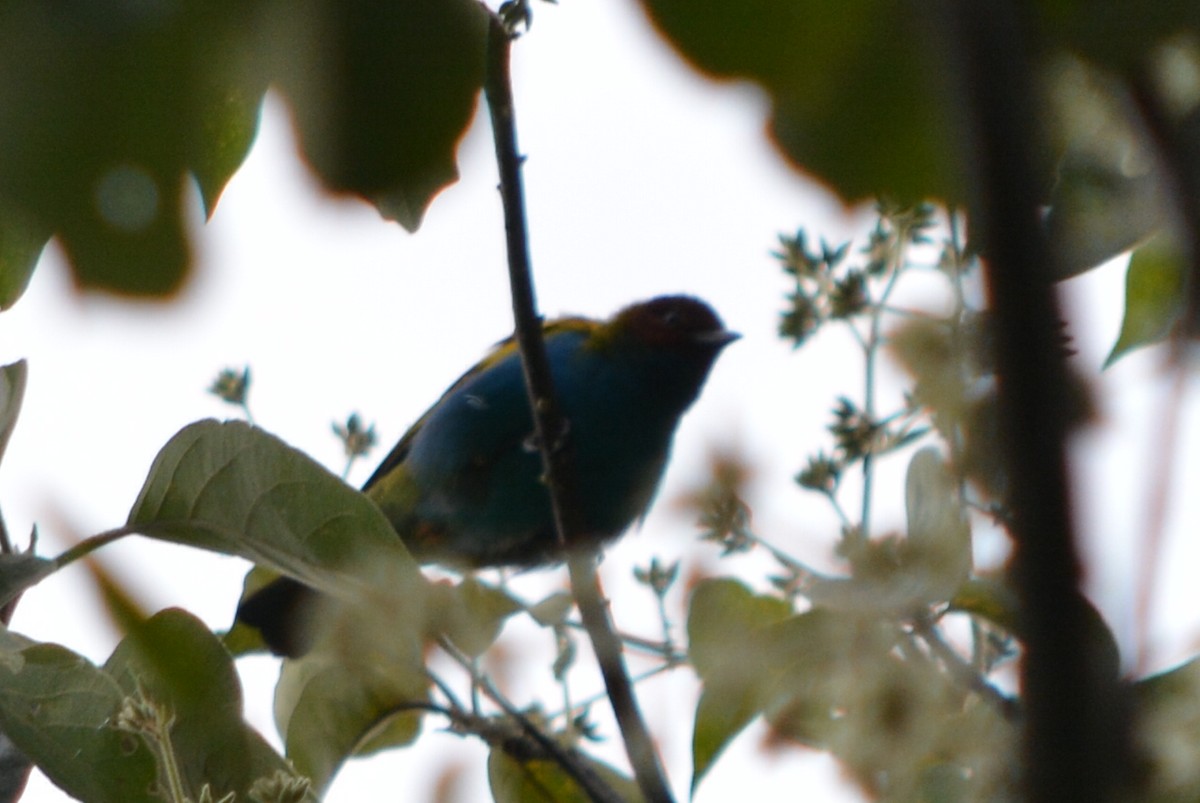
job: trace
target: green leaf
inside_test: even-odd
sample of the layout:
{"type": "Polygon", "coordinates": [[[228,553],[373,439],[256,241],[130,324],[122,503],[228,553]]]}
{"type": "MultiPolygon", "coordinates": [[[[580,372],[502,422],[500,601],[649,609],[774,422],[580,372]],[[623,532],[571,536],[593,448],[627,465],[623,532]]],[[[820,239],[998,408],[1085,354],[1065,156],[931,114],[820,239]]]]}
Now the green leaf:
{"type": "Polygon", "coordinates": [[[748,587],[738,581],[730,579],[709,579],[696,586],[689,603],[688,622],[689,657],[698,674],[704,679],[726,670],[731,660],[736,664],[739,660],[735,647],[740,641],[753,640],[753,633],[767,626],[786,619],[793,612],[790,603],[780,598],[754,594],[748,587]]]}
{"type": "Polygon", "coordinates": [[[983,577],[973,577],[960,586],[956,594],[950,601],[949,610],[967,613],[977,616],[997,626],[1010,633],[1018,633],[1019,609],[1019,602],[1013,590],[1007,585],[999,580],[983,577]]]}
{"type": "MultiPolygon", "coordinates": [[[[770,693],[763,713],[775,736],[794,740],[805,746],[830,751],[863,787],[889,799],[914,800],[925,770],[932,762],[958,759],[964,735],[955,719],[965,708],[962,689],[920,656],[909,654],[895,621],[829,611],[817,608],[771,627],[767,636],[775,651],[757,663],[754,672],[765,676],[764,686],[770,693]]],[[[985,708],[985,704],[975,701],[971,706],[985,708]]]]}
{"type": "Polygon", "coordinates": [[[206,217],[211,218],[225,186],[246,158],[256,137],[265,86],[231,83],[228,87],[211,86],[204,116],[202,134],[196,143],[196,151],[191,165],[193,174],[200,189],[206,217]]]}
{"type": "MultiPolygon", "coordinates": [[[[400,639],[415,639],[425,626],[427,583],[396,533],[373,502],[303,454],[270,435],[243,422],[202,421],[185,427],[160,451],[129,517],[129,526],[155,538],[244,557],[276,573],[285,574],[326,593],[312,623],[318,641],[325,635],[396,630],[400,639]],[[395,622],[391,612],[404,608],[409,615],[403,622],[395,622]]],[[[236,627],[228,637],[239,652],[255,647],[236,627]]],[[[254,578],[267,578],[261,571],[254,578]]]]}
{"type": "Polygon", "coordinates": [[[834,4],[812,0],[754,0],[728,4],[715,0],[641,0],[658,31],[695,67],[721,79],[748,79],[763,88],[771,102],[770,133],[776,145],[795,166],[828,183],[848,202],[883,195],[904,199],[959,196],[961,189],[953,110],[944,93],[939,63],[943,43],[930,34],[936,29],[909,4],[884,0],[848,0],[834,4]]]}
{"type": "Polygon", "coordinates": [[[878,665],[859,665],[859,661],[879,661],[895,643],[874,620],[821,608],[814,609],[776,624],[762,637],[769,640],[773,650],[755,671],[766,699],[764,712],[777,732],[810,747],[825,749],[829,747],[849,699],[846,692],[878,670],[878,665]],[[863,675],[857,681],[848,682],[854,675],[863,675]]]}
{"type": "MultiPolygon", "coordinates": [[[[1019,638],[1023,637],[1020,620],[1019,601],[1012,589],[1002,582],[992,578],[972,578],[961,586],[949,605],[949,611],[970,613],[1003,629],[1019,638]]],[[[1116,639],[1102,615],[1084,595],[1077,594],[1073,604],[1080,606],[1080,612],[1086,627],[1086,645],[1093,671],[1097,673],[1104,672],[1115,678],[1120,676],[1120,654],[1116,639]]]]}
{"type": "Polygon", "coordinates": [[[1038,16],[1045,35],[1065,49],[1079,53],[1117,74],[1126,74],[1145,67],[1147,54],[1169,37],[1187,31],[1200,29],[1200,8],[1190,0],[1164,0],[1150,4],[1129,0],[1111,0],[1100,5],[1084,0],[1044,0],[1029,6],[1038,16]]]}
{"type": "Polygon", "coordinates": [[[489,586],[468,575],[459,584],[442,583],[434,584],[429,604],[435,632],[444,634],[469,657],[478,657],[497,639],[506,619],[521,609],[520,603],[503,590],[489,586]]]}
{"type": "Polygon", "coordinates": [[[568,616],[573,609],[575,604],[573,595],[569,592],[560,591],[552,593],[542,600],[529,607],[528,613],[538,624],[544,627],[551,627],[565,623],[568,616]]]}
{"type": "Polygon", "coordinates": [[[693,792],[725,747],[761,710],[767,699],[768,690],[764,685],[772,680],[760,663],[769,645],[764,641],[766,629],[792,615],[790,604],[778,598],[755,595],[744,585],[734,580],[714,579],[702,582],[693,592],[688,615],[689,656],[704,685],[693,731],[693,792]]]}
{"type": "Polygon", "coordinates": [[[0,606],[5,605],[24,591],[52,574],[58,567],[55,561],[38,557],[28,552],[0,554],[0,606]]]}
{"type": "Polygon", "coordinates": [[[0,729],[57,785],[73,797],[93,803],[162,803],[151,791],[157,775],[153,757],[142,743],[112,726],[126,694],[112,676],[59,645],[39,644],[7,631],[0,631],[0,729]]]}
{"type": "Polygon", "coordinates": [[[192,799],[197,799],[203,786],[210,786],[216,800],[230,792],[249,800],[248,792],[255,779],[272,776],[276,771],[292,772],[285,761],[242,718],[242,691],[231,658],[220,643],[198,619],[178,609],[160,612],[129,633],[103,667],[116,681],[126,697],[141,698],[165,708],[173,718],[170,737],[178,767],[192,799]]]}
{"type": "Polygon", "coordinates": [[[706,683],[697,704],[693,729],[692,746],[693,771],[691,789],[693,796],[700,783],[724,750],[735,737],[761,713],[766,701],[766,695],[761,687],[750,678],[727,678],[706,683]]]}
{"type": "Polygon", "coordinates": [[[185,612],[168,609],[133,629],[101,669],[58,645],[39,644],[6,631],[0,631],[0,728],[51,780],[72,796],[93,803],[136,803],[162,800],[155,792],[162,763],[162,750],[152,749],[150,740],[117,727],[121,712],[133,699],[160,706],[173,722],[169,730],[173,756],[191,798],[196,800],[205,784],[220,795],[230,790],[245,798],[256,778],[290,768],[243,720],[241,690],[229,656],[203,624],[185,612]]]}
{"type": "Polygon", "coordinates": [[[907,537],[879,539],[863,544],[853,558],[854,574],[847,578],[814,576],[807,581],[804,594],[816,605],[847,613],[892,616],[906,616],[929,605],[947,602],[970,576],[972,557],[970,527],[958,489],[937,449],[928,447],[917,452],[909,464],[906,480],[907,537]]]}
{"type": "Polygon", "coordinates": [[[352,596],[376,583],[382,587],[409,580],[420,572],[388,521],[371,501],[307,456],[272,436],[241,421],[219,422],[208,420],[190,424],[174,436],[158,454],[129,516],[128,525],[151,537],[243,557],[321,589],[352,596]]]}
{"type": "Polygon", "coordinates": [[[344,607],[335,609],[334,625],[323,629],[329,637],[299,661],[285,661],[276,690],[275,707],[276,724],[285,741],[288,757],[300,772],[311,778],[318,792],[324,789],[343,762],[352,756],[410,743],[417,738],[430,684],[416,631],[421,619],[420,610],[401,610],[399,617],[391,607],[373,609],[365,605],[361,608],[344,607]]]}
{"type": "Polygon", "coordinates": [[[23,294],[31,279],[41,253],[50,235],[45,229],[23,215],[11,204],[0,202],[0,311],[10,309],[23,294]]]}
{"type": "Polygon", "coordinates": [[[1153,802],[1200,799],[1200,764],[1195,759],[1200,753],[1200,659],[1195,658],[1170,670],[1139,681],[1133,686],[1138,715],[1136,738],[1142,763],[1139,776],[1142,785],[1136,799],[1153,802]]]}
{"type": "Polygon", "coordinates": [[[1181,253],[1172,239],[1167,234],[1159,234],[1133,253],[1127,270],[1125,298],[1125,312],[1119,336],[1104,364],[1105,369],[1134,349],[1163,341],[1168,337],[1183,311],[1185,266],[1181,253]]]}
{"type": "Polygon", "coordinates": [[[23,399],[27,381],[27,364],[25,360],[19,361],[0,367],[0,461],[2,461],[8,442],[15,427],[23,399]]]}
{"type": "MultiPolygon", "coordinates": [[[[495,803],[591,803],[591,799],[575,780],[568,775],[558,763],[550,760],[519,760],[500,749],[492,749],[489,755],[487,768],[490,788],[495,803]]],[[[618,772],[609,765],[586,756],[576,753],[596,776],[613,790],[621,800],[637,803],[644,799],[638,786],[632,779],[618,772]]]]}
{"type": "Polygon", "coordinates": [[[190,263],[182,200],[187,173],[198,173],[209,209],[222,177],[232,170],[228,147],[217,139],[228,127],[221,115],[228,98],[260,98],[268,79],[250,57],[263,26],[260,4],[221,0],[184,0],[153,12],[115,0],[97,0],[53,10],[35,0],[16,0],[0,5],[0,127],[0,201],[38,224],[34,234],[56,233],[68,253],[77,285],[139,296],[163,296],[179,290],[190,263]]]}
{"type": "Polygon", "coordinates": [[[321,790],[343,761],[355,752],[406,743],[415,737],[421,709],[429,683],[422,660],[422,635],[426,632],[429,612],[427,583],[388,522],[371,501],[301,453],[245,423],[204,421],[186,427],[162,449],[130,514],[129,524],[152,537],[239,555],[332,594],[315,611],[316,645],[303,660],[286,663],[277,689],[276,718],[291,760],[321,790]]]}
{"type": "Polygon", "coordinates": [[[693,793],[726,746],[756,716],[763,713],[777,734],[817,749],[846,749],[844,742],[855,737],[870,738],[866,732],[847,730],[845,718],[852,710],[860,719],[868,717],[881,700],[863,695],[862,689],[877,689],[882,696],[889,686],[877,679],[880,672],[891,671],[888,656],[896,644],[894,626],[868,618],[818,608],[793,617],[771,604],[773,599],[753,596],[728,581],[710,581],[700,586],[707,598],[693,603],[689,618],[689,633],[702,637],[703,650],[694,653],[703,684],[693,735],[693,793]]]}
{"type": "Polygon", "coordinates": [[[936,447],[926,447],[915,454],[909,464],[906,479],[906,500],[907,532],[898,572],[911,587],[915,605],[946,602],[969,577],[972,565],[971,535],[967,517],[956,483],[936,447]]]}
{"type": "Polygon", "coordinates": [[[1169,220],[1169,203],[1153,144],[1146,141],[1143,122],[1131,116],[1127,85],[1074,55],[1053,59],[1045,70],[1048,133],[1055,151],[1059,153],[1045,222],[1048,237],[1057,254],[1055,279],[1064,279],[1081,273],[1131,249],[1148,238],[1169,220]]]}
{"type": "Polygon", "coordinates": [[[487,11],[473,0],[389,3],[366,0],[309,0],[290,4],[288,12],[295,20],[280,50],[284,61],[279,83],[293,106],[305,157],[332,190],[355,193],[375,203],[383,215],[414,231],[435,194],[458,178],[454,152],[474,115],[483,81],[487,11]]]}

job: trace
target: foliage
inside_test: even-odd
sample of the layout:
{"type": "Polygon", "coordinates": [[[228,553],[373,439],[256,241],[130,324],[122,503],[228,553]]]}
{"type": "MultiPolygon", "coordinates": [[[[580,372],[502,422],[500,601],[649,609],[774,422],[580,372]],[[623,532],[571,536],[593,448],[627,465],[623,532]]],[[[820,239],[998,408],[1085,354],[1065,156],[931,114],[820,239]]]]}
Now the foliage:
{"type": "Polygon", "coordinates": [[[1162,342],[1167,338],[1184,311],[1184,285],[1185,279],[1179,247],[1169,241],[1168,235],[1160,234],[1134,252],[1128,264],[1125,295],[1126,303],[1125,314],[1119,335],[1106,361],[1106,367],[1136,347],[1162,342]]]}
{"type": "MultiPolygon", "coordinates": [[[[940,394],[908,393],[899,410],[877,410],[875,364],[885,346],[914,326],[953,327],[971,315],[961,288],[970,264],[955,240],[944,242],[942,259],[921,264],[910,257],[913,252],[933,253],[934,209],[884,206],[866,244],[852,258],[852,242],[809,252],[804,231],[785,238],[775,255],[794,284],[780,327],[781,335],[800,347],[828,324],[849,327],[861,349],[866,381],[864,401],[838,398],[828,425],[832,446],[809,458],[796,479],[801,488],[825,497],[842,524],[837,550],[849,572],[841,577],[820,573],[746,529],[741,539],[742,548],[766,548],[780,568],[765,596],[729,579],[709,579],[694,591],[688,617],[690,656],[704,684],[694,732],[695,788],[727,744],[756,716],[764,716],[778,738],[833,752],[871,796],[905,800],[950,793],[949,799],[991,799],[1015,795],[1017,774],[1011,758],[1017,737],[1014,702],[989,679],[1013,658],[1012,634],[973,614],[965,657],[947,643],[941,627],[956,616],[949,605],[971,576],[971,526],[967,510],[980,498],[949,445],[972,427],[940,394]],[[871,530],[872,478],[879,460],[890,454],[910,455],[906,490],[908,523],[904,534],[876,534],[871,530]],[[891,300],[908,272],[957,266],[942,272],[959,302],[945,317],[896,308],[891,300]],[[863,493],[852,514],[842,498],[841,479],[856,468],[864,474],[863,493]],[[797,298],[813,313],[805,326],[795,326],[797,298]],[[914,444],[936,438],[947,445],[911,450],[914,444]],[[849,282],[854,285],[854,304],[842,304],[849,282]],[[885,320],[903,322],[887,332],[885,320]]],[[[706,511],[717,507],[707,498],[699,498],[706,511]]]]}
{"type": "Polygon", "coordinates": [[[0,197],[0,309],[12,305],[27,283],[42,246],[52,234],[62,240],[79,286],[141,296],[163,296],[180,289],[191,261],[182,198],[188,175],[195,181],[208,215],[254,141],[262,95],[271,84],[288,97],[306,158],[330,190],[356,194],[374,203],[383,215],[415,231],[434,194],[458,177],[453,153],[473,114],[483,75],[484,9],[470,0],[429,2],[202,0],[147,6],[111,0],[54,8],[33,0],[7,0],[0,9],[0,197]]]}
{"type": "MultiPolygon", "coordinates": [[[[664,597],[680,576],[676,564],[639,568],[637,578],[657,598],[662,641],[627,640],[655,657],[657,673],[690,665],[703,684],[692,731],[694,791],[747,724],[762,717],[778,740],[830,752],[868,795],[895,800],[1011,799],[1021,795],[1020,719],[1030,700],[1014,692],[1009,672],[1026,645],[1032,612],[1019,610],[1012,580],[998,567],[973,567],[972,538],[984,528],[1014,526],[992,345],[999,329],[970,290],[985,244],[965,244],[956,204],[987,191],[971,185],[974,126],[959,110],[964,39],[952,9],[920,14],[904,0],[730,4],[643,0],[654,25],[688,61],[714,76],[756,82],[771,100],[770,136],[790,161],[848,198],[889,197],[864,244],[813,245],[804,230],[781,238],[776,256],[791,284],[778,331],[796,348],[812,346],[823,327],[846,326],[860,347],[865,391],[832,402],[828,446],[797,466],[798,488],[822,496],[837,517],[838,575],[817,572],[755,530],[742,490],[746,467],[728,458],[694,499],[702,536],[727,554],[764,549],[776,565],[768,578],[703,577],[690,584],[686,653],[673,644],[664,597]],[[904,532],[880,532],[873,521],[878,463],[907,459],[904,532]],[[916,271],[939,271],[953,303],[939,313],[896,305],[897,288],[916,271]],[[883,408],[876,366],[889,354],[912,378],[900,405],[883,408]],[[859,474],[858,497],[848,501],[843,481],[859,474]],[[937,197],[949,211],[913,200],[937,197]]],[[[331,601],[316,611],[317,648],[282,670],[275,707],[288,761],[244,725],[232,657],[262,647],[237,627],[220,639],[182,610],[144,616],[124,605],[128,636],[100,668],[66,649],[0,630],[0,729],[67,792],[87,800],[307,800],[321,794],[346,759],[412,743],[429,716],[489,745],[488,773],[496,800],[638,799],[632,780],[585,752],[595,728],[570,692],[576,625],[564,594],[530,602],[477,578],[432,583],[422,575],[374,505],[309,458],[248,423],[187,425],[159,452],[125,526],[97,535],[54,559],[15,551],[3,533],[0,602],[130,532],[252,560],[247,590],[283,573],[326,591],[331,601]],[[528,616],[555,644],[563,710],[524,709],[503,697],[478,667],[510,619],[528,616]],[[429,665],[434,651],[460,664],[468,677],[470,703],[429,665]]],[[[8,0],[0,11],[0,309],[19,300],[46,240],[59,237],[80,286],[134,295],[170,295],[187,277],[189,254],[181,193],[190,175],[209,215],[251,144],[265,87],[277,86],[291,104],[305,157],[329,189],[365,197],[386,217],[415,230],[435,194],[455,178],[454,152],[484,83],[487,10],[468,0],[428,2],[183,2],[161,7],[110,1],[56,8],[30,0],[8,0]]],[[[1132,246],[1125,322],[1109,361],[1195,324],[1193,277],[1200,178],[1194,136],[1200,113],[1200,17],[1194,3],[1164,2],[1153,8],[1048,1],[1030,4],[1022,33],[1036,63],[1043,153],[1044,230],[1059,252],[1046,280],[1070,277],[1132,246]]],[[[1122,687],[1141,718],[1129,795],[1148,801],[1197,797],[1194,664],[1122,687]]],[[[1115,685],[1118,660],[1108,628],[1081,597],[1097,676],[1115,685]]],[[[0,372],[0,456],[18,415],[26,369],[18,362],[0,372]]],[[[353,461],[374,445],[374,431],[355,415],[333,428],[353,461]]],[[[249,414],[250,370],[224,372],[210,390],[249,414]]],[[[1073,421],[1088,415],[1086,395],[1070,377],[1057,383],[1073,421]]],[[[501,9],[506,30],[529,29],[530,3],[514,0],[501,9]]]]}
{"type": "MultiPolygon", "coordinates": [[[[258,780],[280,774],[291,778],[294,772],[241,718],[241,690],[229,655],[204,625],[187,613],[168,609],[133,629],[102,668],[96,667],[61,646],[34,642],[6,631],[2,638],[0,724],[6,733],[68,793],[87,801],[217,800],[231,793],[245,795],[258,780]]],[[[295,800],[313,800],[307,793],[295,800]]]]}
{"type": "MultiPolygon", "coordinates": [[[[980,471],[972,455],[995,453],[994,404],[968,404],[967,389],[987,384],[986,336],[962,334],[987,322],[965,302],[974,264],[951,233],[939,244],[937,210],[881,205],[879,221],[859,250],[850,242],[809,253],[804,231],[785,237],[775,256],[793,285],[780,334],[806,348],[826,325],[853,330],[868,380],[864,400],[841,397],[831,408],[828,447],[808,459],[797,486],[825,498],[842,522],[837,549],[847,573],[835,576],[813,570],[757,533],[741,493],[746,469],[732,457],[714,463],[713,484],[692,498],[703,538],[729,553],[766,549],[778,566],[761,591],[729,576],[702,579],[690,589],[686,656],[672,644],[665,595],[678,579],[678,567],[655,562],[635,573],[659,601],[664,639],[638,646],[658,653],[662,672],[690,664],[703,684],[694,720],[692,790],[698,788],[731,741],[758,717],[766,720],[778,740],[832,752],[870,796],[888,799],[1003,799],[1017,796],[1018,701],[1004,679],[1020,652],[1019,619],[1001,573],[972,570],[971,531],[1006,519],[999,469],[980,471]],[[901,534],[872,532],[870,476],[888,458],[907,459],[907,526],[901,534]],[[941,316],[895,306],[893,298],[909,273],[940,274],[956,304],[941,316]],[[890,350],[915,378],[898,409],[878,410],[875,364],[890,350]],[[856,505],[848,505],[840,481],[854,470],[869,478],[856,505]],[[790,326],[797,296],[821,312],[807,328],[790,326]],[[854,306],[838,306],[848,276],[856,285],[854,306]]],[[[558,595],[530,605],[476,578],[431,583],[423,578],[373,506],[303,455],[244,423],[201,422],[185,428],[162,449],[124,528],[49,563],[48,571],[127,531],[237,555],[330,591],[337,601],[318,614],[319,647],[302,659],[285,663],[276,695],[276,716],[292,763],[311,788],[288,781],[298,798],[323,790],[345,759],[411,743],[430,714],[492,745],[489,773],[496,800],[527,800],[535,786],[556,800],[587,799],[572,773],[590,773],[624,799],[636,799],[631,780],[579,750],[592,731],[582,706],[547,716],[519,711],[475,668],[513,616],[530,616],[560,647],[554,674],[567,690],[574,658],[569,599],[558,595]],[[496,708],[490,714],[464,704],[427,661],[431,646],[458,660],[496,708]]],[[[113,784],[138,765],[179,798],[263,789],[280,759],[260,745],[263,762],[229,780],[196,772],[190,738],[171,725],[192,705],[184,679],[163,684],[149,680],[157,666],[122,675],[124,644],[102,670],[70,653],[11,635],[9,697],[0,697],[0,724],[59,784],[91,801],[129,793],[90,787],[59,756],[79,750],[114,768],[113,784]],[[30,698],[79,685],[82,703],[55,717],[76,727],[42,743],[42,721],[19,719],[30,698]],[[111,753],[125,732],[138,737],[139,750],[111,753]]],[[[156,615],[157,629],[134,624],[130,638],[184,667],[232,666],[217,641],[179,611],[156,615]],[[183,659],[206,642],[209,657],[183,659]]],[[[1161,718],[1175,708],[1167,680],[1155,679],[1142,692],[1149,715],[1161,718]]],[[[237,682],[230,676],[204,699],[240,723],[237,682]]],[[[225,371],[213,387],[238,386],[225,399],[243,411],[249,404],[248,372],[225,371]]],[[[208,767],[245,751],[223,737],[207,741],[208,767]]],[[[4,567],[12,591],[38,579],[14,555],[4,567]]],[[[260,648],[235,628],[225,644],[239,653],[260,648]]],[[[1153,784],[1178,784],[1181,770],[1154,766],[1153,784]]],[[[1111,645],[1111,636],[1097,617],[1096,638],[1111,645]]],[[[363,429],[349,424],[333,427],[340,437],[363,429]]],[[[89,769],[92,785],[111,782],[89,769]]]]}

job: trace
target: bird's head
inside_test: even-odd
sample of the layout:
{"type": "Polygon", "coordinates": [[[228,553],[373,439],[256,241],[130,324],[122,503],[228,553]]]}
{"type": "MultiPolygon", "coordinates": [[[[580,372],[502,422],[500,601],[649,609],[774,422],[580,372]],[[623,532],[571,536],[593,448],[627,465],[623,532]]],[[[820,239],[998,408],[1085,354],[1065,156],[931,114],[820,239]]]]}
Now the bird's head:
{"type": "Polygon", "coordinates": [[[602,339],[622,340],[626,339],[657,350],[712,360],[726,346],[741,336],[737,333],[726,329],[720,319],[708,304],[693,297],[672,294],[633,304],[619,311],[603,326],[602,339]]]}

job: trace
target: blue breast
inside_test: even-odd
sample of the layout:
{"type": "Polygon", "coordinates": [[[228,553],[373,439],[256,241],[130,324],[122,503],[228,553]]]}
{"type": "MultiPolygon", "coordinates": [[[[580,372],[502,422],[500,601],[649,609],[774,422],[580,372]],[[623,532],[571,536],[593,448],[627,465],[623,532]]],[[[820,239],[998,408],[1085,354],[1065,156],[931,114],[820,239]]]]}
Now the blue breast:
{"type": "MultiPolygon", "coordinates": [[[[542,480],[541,458],[532,439],[532,423],[519,357],[514,353],[466,380],[445,397],[422,424],[404,461],[419,492],[416,516],[439,532],[438,550],[458,563],[531,565],[551,558],[556,546],[548,495],[542,480]]],[[[642,514],[651,501],[668,454],[674,425],[685,404],[665,405],[657,398],[653,366],[582,346],[587,333],[563,331],[547,341],[547,351],[558,397],[569,427],[587,540],[599,541],[616,536],[642,514]]]]}

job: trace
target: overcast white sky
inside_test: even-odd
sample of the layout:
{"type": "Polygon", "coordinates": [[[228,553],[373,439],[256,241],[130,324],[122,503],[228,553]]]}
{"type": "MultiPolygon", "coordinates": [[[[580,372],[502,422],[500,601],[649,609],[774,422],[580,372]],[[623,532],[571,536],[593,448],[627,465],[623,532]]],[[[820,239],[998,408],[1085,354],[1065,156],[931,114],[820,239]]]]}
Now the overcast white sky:
{"type": "MultiPolygon", "coordinates": [[[[30,383],[22,416],[0,473],[0,500],[9,529],[19,538],[37,521],[45,553],[57,553],[73,538],[122,524],[158,448],[178,429],[197,418],[235,414],[203,391],[220,367],[250,364],[255,375],[251,403],[258,423],[340,472],[343,461],[328,424],[356,409],[377,425],[382,448],[350,477],[361,482],[388,446],[486,346],[511,330],[499,202],[487,124],[474,126],[461,149],[462,181],[435,200],[422,231],[411,237],[363,204],[324,197],[297,159],[282,103],[269,99],[257,145],[206,227],[197,222],[197,273],[182,300],[167,306],[137,305],[72,294],[57,249],[49,249],[26,297],[0,319],[0,360],[30,359],[30,383]]],[[[757,530],[810,563],[826,564],[837,525],[829,511],[796,491],[790,477],[823,440],[834,395],[861,391],[847,342],[830,336],[794,353],[773,334],[786,283],[769,255],[777,233],[801,226],[833,242],[860,231],[868,216],[850,213],[818,186],[791,173],[762,137],[764,106],[752,90],[710,84],[690,73],[650,31],[632,2],[573,0],[558,6],[537,5],[533,31],[514,48],[518,123],[524,152],[535,272],[542,311],[604,316],[630,301],[679,290],[707,298],[744,338],[721,358],[705,393],[682,427],[666,484],[646,525],[611,551],[604,572],[621,624],[654,635],[651,597],[627,581],[631,567],[656,555],[715,563],[715,549],[694,543],[692,523],[669,503],[702,478],[703,457],[714,444],[742,448],[757,469],[752,499],[757,530]]],[[[1162,404],[1161,354],[1150,352],[1130,357],[1098,380],[1104,419],[1078,450],[1081,530],[1091,548],[1089,586],[1126,647],[1132,634],[1130,607],[1139,523],[1145,515],[1154,420],[1162,404]]],[[[131,538],[100,555],[153,608],[180,604],[221,628],[230,620],[244,564],[131,538]]],[[[1195,554],[1183,535],[1195,519],[1195,456],[1181,454],[1154,635],[1156,667],[1180,659],[1197,647],[1195,554]]],[[[37,639],[58,641],[100,662],[116,643],[81,570],[70,570],[26,594],[12,626],[37,639]]],[[[740,740],[699,790],[698,802],[734,799],[753,777],[761,801],[794,799],[798,788],[836,788],[836,772],[826,760],[794,749],[758,757],[758,730],[740,740]]],[[[453,746],[476,784],[482,782],[482,748],[443,734],[420,748],[352,764],[335,782],[330,801],[422,796],[453,746]]],[[[1067,287],[1081,367],[1094,375],[1118,329],[1122,270],[1114,264],[1067,287]]],[[[681,798],[686,798],[693,685],[686,671],[640,688],[681,798]]],[[[248,716],[271,736],[271,661],[246,661],[248,716]]],[[[901,463],[881,474],[881,527],[900,524],[901,463]]],[[[33,780],[27,801],[57,801],[65,798],[43,779],[33,780]]],[[[562,581],[551,573],[520,581],[549,589],[562,581]]],[[[1195,431],[1196,405],[1189,404],[1180,443],[1195,431]]],[[[762,573],[753,557],[721,568],[762,573]]],[[[518,701],[537,679],[513,684],[518,701]]],[[[516,640],[518,650],[540,643],[532,636],[516,640]]],[[[602,751],[619,756],[614,738],[602,751]]]]}

